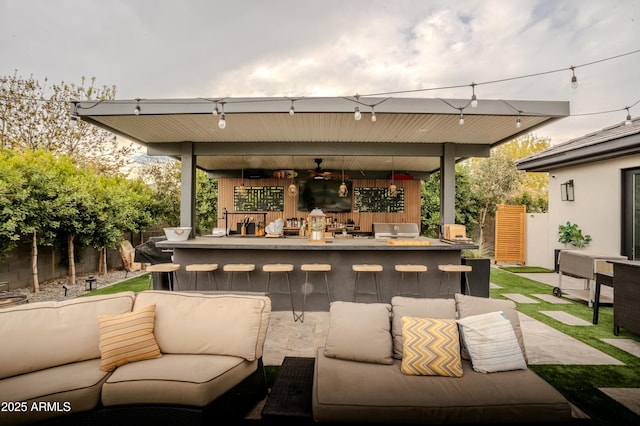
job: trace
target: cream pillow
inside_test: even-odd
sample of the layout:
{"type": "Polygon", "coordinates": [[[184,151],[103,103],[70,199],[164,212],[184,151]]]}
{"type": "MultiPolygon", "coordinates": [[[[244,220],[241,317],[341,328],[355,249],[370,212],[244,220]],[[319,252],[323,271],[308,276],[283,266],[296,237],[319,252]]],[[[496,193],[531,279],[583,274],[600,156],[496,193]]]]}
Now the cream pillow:
{"type": "Polygon", "coordinates": [[[368,304],[336,301],[331,303],[329,328],[325,345],[324,355],[328,357],[356,361],[384,364],[392,364],[392,341],[390,329],[390,317],[391,305],[379,303],[368,304]]]}
{"type": "Polygon", "coordinates": [[[510,321],[502,311],[466,317],[457,321],[461,328],[462,338],[470,355],[474,370],[483,373],[514,370],[527,368],[521,349],[518,343],[517,338],[510,321]]]}
{"type": "Polygon", "coordinates": [[[156,305],[151,305],[138,310],[118,315],[98,316],[99,330],[99,347],[101,355],[101,371],[112,371],[117,367],[131,362],[162,357],[153,332],[155,320],[156,305]]]}
{"type": "Polygon", "coordinates": [[[404,316],[402,320],[403,352],[401,372],[408,375],[444,376],[449,377],[462,377],[463,373],[460,352],[458,327],[455,319],[435,319],[408,317],[404,316]]]}

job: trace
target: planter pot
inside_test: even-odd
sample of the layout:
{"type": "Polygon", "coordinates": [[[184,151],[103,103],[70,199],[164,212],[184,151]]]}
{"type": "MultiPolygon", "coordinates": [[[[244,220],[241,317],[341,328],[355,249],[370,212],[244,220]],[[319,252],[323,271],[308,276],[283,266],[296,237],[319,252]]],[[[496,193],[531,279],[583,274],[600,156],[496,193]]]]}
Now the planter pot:
{"type": "Polygon", "coordinates": [[[467,273],[469,292],[466,287],[463,274],[461,274],[461,292],[468,295],[489,298],[490,268],[490,258],[463,258],[461,260],[461,264],[472,266],[472,271],[467,273]]]}

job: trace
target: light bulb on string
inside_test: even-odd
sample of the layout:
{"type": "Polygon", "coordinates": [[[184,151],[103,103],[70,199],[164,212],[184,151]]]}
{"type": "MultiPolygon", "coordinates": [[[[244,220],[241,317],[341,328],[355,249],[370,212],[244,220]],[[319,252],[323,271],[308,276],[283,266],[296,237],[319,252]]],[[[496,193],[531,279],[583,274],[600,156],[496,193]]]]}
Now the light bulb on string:
{"type": "Polygon", "coordinates": [[[472,90],[472,95],[470,104],[472,108],[477,108],[478,104],[478,101],[475,92],[475,83],[473,83],[471,84],[472,90]]]}
{"type": "Polygon", "coordinates": [[[520,129],[522,125],[521,120],[520,114],[519,112],[516,122],[516,128],[520,129]]]}
{"type": "Polygon", "coordinates": [[[225,113],[222,113],[219,120],[218,125],[219,128],[221,129],[225,129],[226,127],[226,118],[225,113]]]}
{"type": "Polygon", "coordinates": [[[577,78],[575,74],[575,68],[576,67],[572,66],[570,68],[572,71],[571,85],[572,89],[576,89],[578,87],[578,83],[577,78]]]}
{"type": "Polygon", "coordinates": [[[213,116],[217,116],[219,112],[218,110],[217,103],[214,109],[213,108],[212,114],[213,116]]]}
{"type": "Polygon", "coordinates": [[[356,121],[359,121],[361,118],[361,113],[359,109],[360,108],[356,106],[354,109],[354,117],[356,121]]]}
{"type": "Polygon", "coordinates": [[[295,114],[294,106],[293,103],[294,103],[292,99],[291,104],[291,106],[289,111],[289,115],[292,116],[295,114]]]}
{"type": "Polygon", "coordinates": [[[372,122],[376,122],[377,119],[375,111],[373,107],[372,106],[371,116],[371,120],[372,122]]]}
{"type": "Polygon", "coordinates": [[[136,105],[134,109],[134,113],[137,117],[140,114],[141,110],[139,103],[140,99],[136,99],[137,104],[136,105]]]}
{"type": "Polygon", "coordinates": [[[626,126],[630,126],[634,123],[632,123],[632,119],[629,111],[629,107],[625,107],[626,111],[627,111],[627,115],[624,123],[626,126]]]}
{"type": "Polygon", "coordinates": [[[459,120],[459,125],[464,125],[465,121],[464,116],[461,109],[459,120]]]}

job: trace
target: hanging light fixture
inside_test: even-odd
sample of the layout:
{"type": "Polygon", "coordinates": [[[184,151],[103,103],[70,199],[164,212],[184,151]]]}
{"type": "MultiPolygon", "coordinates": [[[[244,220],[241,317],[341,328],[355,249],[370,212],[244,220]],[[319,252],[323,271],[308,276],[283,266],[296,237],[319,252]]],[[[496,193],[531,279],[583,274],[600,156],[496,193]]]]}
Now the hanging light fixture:
{"type": "Polygon", "coordinates": [[[459,125],[464,125],[465,120],[464,117],[463,110],[464,109],[460,108],[460,114],[459,121],[459,125]]]}
{"type": "Polygon", "coordinates": [[[634,123],[632,123],[632,119],[629,111],[629,107],[625,107],[626,111],[627,111],[627,115],[624,123],[626,126],[630,126],[634,123]]]}
{"type": "Polygon", "coordinates": [[[219,112],[218,109],[217,103],[216,101],[216,105],[212,112],[213,117],[214,116],[217,116],[219,112]]]}
{"type": "Polygon", "coordinates": [[[295,114],[294,106],[294,102],[295,101],[291,100],[291,106],[289,111],[289,115],[292,116],[295,114]]]}
{"type": "Polygon", "coordinates": [[[520,112],[519,110],[518,115],[516,122],[516,128],[520,129],[522,124],[521,121],[520,112]]]}
{"type": "Polygon", "coordinates": [[[343,157],[342,168],[342,182],[339,187],[338,194],[340,198],[344,198],[348,196],[348,188],[345,182],[344,173],[344,159],[343,157]]]}
{"type": "MultiPolygon", "coordinates": [[[[241,184],[239,188],[239,194],[242,198],[243,197],[246,195],[247,191],[246,187],[244,183],[244,158],[242,155],[242,161],[241,159],[242,164],[241,165],[242,169],[241,176],[241,184]]],[[[224,112],[222,115],[224,116],[224,112]]]]}
{"type": "Polygon", "coordinates": [[[354,118],[357,122],[358,121],[361,119],[361,113],[359,109],[360,108],[356,106],[354,109],[354,118]]]}
{"type": "Polygon", "coordinates": [[[371,116],[371,120],[372,122],[376,122],[377,119],[374,107],[372,106],[371,116]]]}
{"type": "Polygon", "coordinates": [[[390,198],[394,198],[397,197],[397,187],[394,182],[394,158],[392,155],[392,165],[391,182],[388,188],[390,198]]]}
{"type": "Polygon", "coordinates": [[[578,87],[578,83],[577,78],[575,74],[575,68],[576,67],[572,66],[570,68],[572,72],[571,85],[572,89],[576,89],[578,87]]]}
{"type": "Polygon", "coordinates": [[[225,129],[226,127],[226,117],[224,111],[224,103],[221,103],[221,113],[220,118],[218,123],[218,127],[221,129],[225,129]]]}
{"type": "Polygon", "coordinates": [[[134,113],[137,117],[140,114],[141,110],[139,103],[140,99],[138,97],[136,100],[137,103],[135,108],[134,109],[134,113]]]}
{"type": "Polygon", "coordinates": [[[295,175],[295,171],[293,168],[293,156],[292,159],[292,167],[290,171],[289,169],[286,173],[290,175],[291,181],[287,191],[288,195],[294,197],[298,194],[298,190],[297,186],[294,182],[295,175]]]}
{"type": "Polygon", "coordinates": [[[472,95],[470,104],[472,108],[477,108],[478,104],[478,101],[475,92],[475,83],[472,83],[471,85],[472,91],[472,95]]]}

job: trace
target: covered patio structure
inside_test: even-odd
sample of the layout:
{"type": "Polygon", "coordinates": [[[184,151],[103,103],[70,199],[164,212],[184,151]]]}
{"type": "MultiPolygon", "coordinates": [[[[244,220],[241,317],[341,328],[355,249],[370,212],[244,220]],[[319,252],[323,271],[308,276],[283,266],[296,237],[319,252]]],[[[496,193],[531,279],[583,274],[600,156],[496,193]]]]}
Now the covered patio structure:
{"type": "Polygon", "coordinates": [[[94,124],[146,147],[149,155],[174,157],[180,160],[182,169],[180,226],[195,228],[195,172],[198,167],[213,177],[239,177],[244,170],[312,169],[314,158],[323,158],[322,169],[387,180],[391,172],[406,173],[417,179],[426,179],[434,171],[441,171],[440,214],[441,232],[444,224],[455,223],[455,163],[467,157],[488,157],[492,147],[539,128],[569,115],[569,102],[562,101],[483,100],[474,108],[468,99],[369,97],[275,97],[107,100],[72,102],[71,115],[94,124]]]}

